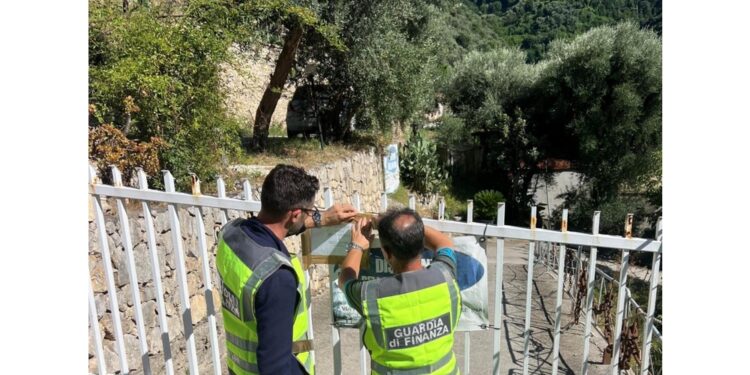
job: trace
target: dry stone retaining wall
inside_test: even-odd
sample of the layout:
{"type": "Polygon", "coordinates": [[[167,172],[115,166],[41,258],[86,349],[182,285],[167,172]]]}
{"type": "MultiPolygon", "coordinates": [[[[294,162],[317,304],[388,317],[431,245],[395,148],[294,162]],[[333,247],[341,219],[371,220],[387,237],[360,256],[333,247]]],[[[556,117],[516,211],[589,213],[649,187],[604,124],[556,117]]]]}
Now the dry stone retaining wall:
{"type": "MultiPolygon", "coordinates": [[[[216,249],[216,236],[221,226],[219,209],[179,207],[178,213],[186,265],[187,280],[196,348],[200,373],[212,373],[212,365],[206,302],[198,241],[196,218],[200,214],[204,224],[212,280],[214,305],[218,310],[216,316],[219,327],[223,326],[215,261],[216,249]]],[[[321,189],[315,202],[319,206],[323,206],[322,187],[332,187],[335,203],[350,203],[354,190],[360,193],[362,209],[366,211],[378,210],[383,189],[382,157],[373,150],[357,153],[345,159],[307,170],[320,179],[321,189]]],[[[171,351],[176,374],[186,374],[188,364],[180,314],[180,298],[177,280],[177,263],[166,205],[151,203],[149,214],[153,220],[159,263],[158,267],[163,287],[171,351]]],[[[158,320],[156,294],[150,261],[145,221],[141,201],[126,203],[131,230],[134,257],[149,352],[150,366],[154,374],[165,374],[163,349],[158,320]]],[[[134,307],[121,230],[114,200],[102,199],[108,245],[111,255],[120,314],[129,366],[132,374],[142,374],[134,307]]],[[[119,364],[115,342],[115,335],[99,241],[98,229],[92,214],[89,218],[89,269],[108,373],[119,372],[119,364]]],[[[317,265],[311,268],[312,289],[315,294],[322,293],[328,286],[328,267],[317,265]]],[[[89,326],[89,372],[97,373],[93,335],[89,326]]],[[[301,244],[298,235],[284,241],[291,252],[299,252],[301,244]]],[[[224,334],[219,328],[219,344],[223,370],[226,374],[224,334]]],[[[230,210],[227,215],[230,220],[246,214],[230,210]]],[[[237,192],[227,195],[239,197],[237,192]]],[[[252,187],[257,198],[256,187],[252,187]]]]}

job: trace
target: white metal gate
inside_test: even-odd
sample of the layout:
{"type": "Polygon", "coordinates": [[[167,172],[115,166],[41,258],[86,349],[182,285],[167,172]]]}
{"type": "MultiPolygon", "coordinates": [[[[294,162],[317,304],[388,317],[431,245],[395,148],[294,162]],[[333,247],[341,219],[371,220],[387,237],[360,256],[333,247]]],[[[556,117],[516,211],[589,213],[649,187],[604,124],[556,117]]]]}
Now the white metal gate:
{"type": "MultiPolygon", "coordinates": [[[[597,250],[601,247],[622,250],[619,281],[611,280],[618,289],[617,308],[613,359],[619,356],[623,317],[633,308],[642,315],[644,322],[641,349],[640,374],[649,374],[652,336],[662,337],[653,325],[662,248],[661,222],[657,223],[656,239],[648,239],[613,236],[599,234],[599,211],[593,214],[593,233],[568,232],[566,210],[559,231],[536,228],[536,207],[531,208],[531,226],[527,228],[504,225],[505,205],[498,204],[496,225],[473,223],[473,203],[468,201],[467,222],[444,220],[445,203],[441,200],[438,220],[424,219],[425,224],[442,231],[465,235],[492,237],[497,239],[497,254],[495,289],[497,295],[502,295],[504,239],[529,240],[523,368],[524,375],[529,371],[529,347],[531,316],[532,277],[535,264],[540,263],[560,275],[564,274],[566,246],[571,246],[588,248],[588,279],[585,306],[585,330],[581,374],[587,374],[589,346],[592,330],[592,306],[598,274],[601,286],[603,278],[596,268],[597,250]],[[635,303],[626,287],[628,263],[631,251],[654,252],[648,303],[645,311],[635,303]]],[[[130,373],[120,315],[121,304],[118,300],[101,199],[108,198],[115,201],[127,268],[138,335],[138,346],[143,374],[152,373],[140,296],[141,291],[136,270],[130,226],[123,200],[140,201],[144,215],[153,284],[159,315],[158,323],[164,352],[164,370],[170,375],[175,373],[171,349],[161,275],[158,269],[160,255],[157,250],[149,203],[163,203],[167,205],[172,242],[177,264],[176,270],[180,300],[180,310],[189,374],[197,375],[199,365],[196,351],[185,267],[185,255],[177,207],[187,207],[220,209],[221,225],[227,222],[227,210],[254,213],[260,211],[260,202],[252,200],[250,183],[244,179],[242,199],[226,198],[224,181],[219,177],[216,182],[217,197],[200,194],[200,181],[194,178],[191,194],[176,192],[173,177],[169,171],[163,171],[165,191],[148,189],[146,173],[138,169],[138,188],[124,187],[120,171],[112,167],[112,185],[97,183],[95,170],[90,167],[89,188],[98,235],[119,365],[123,373],[130,373]]],[[[217,326],[217,313],[221,306],[214,306],[214,289],[202,216],[198,213],[193,220],[198,232],[195,250],[201,258],[201,279],[205,296],[209,329],[211,372],[218,375],[224,369],[219,353],[224,344],[218,339],[222,329],[217,326]]],[[[100,374],[108,373],[98,321],[98,315],[93,289],[89,287],[89,310],[97,367],[100,374]]],[[[502,315],[501,298],[495,298],[493,345],[493,368],[496,375],[500,368],[501,326],[502,315]]],[[[552,375],[558,372],[563,277],[558,277],[552,375]]],[[[333,327],[332,332],[335,374],[341,374],[341,350],[339,328],[333,327]]],[[[465,336],[465,355],[464,372],[469,374],[470,342],[468,331],[465,336]]],[[[325,206],[334,204],[331,188],[324,188],[325,206]]],[[[366,349],[360,348],[361,371],[365,374],[366,349]]],[[[380,209],[387,209],[387,198],[383,193],[380,209]]],[[[614,359],[611,373],[617,375],[619,370],[614,359]]],[[[359,196],[354,194],[352,204],[359,207],[359,196]]],[[[408,206],[415,208],[415,199],[411,195],[408,206]]]]}

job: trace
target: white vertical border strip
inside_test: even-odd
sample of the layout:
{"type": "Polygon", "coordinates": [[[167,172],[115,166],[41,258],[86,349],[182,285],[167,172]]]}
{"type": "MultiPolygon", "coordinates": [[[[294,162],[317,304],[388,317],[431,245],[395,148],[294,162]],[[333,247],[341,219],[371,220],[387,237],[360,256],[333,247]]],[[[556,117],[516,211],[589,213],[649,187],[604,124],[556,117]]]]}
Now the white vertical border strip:
{"type": "MultiPolygon", "coordinates": [[[[181,314],[183,322],[183,330],[186,341],[187,353],[190,375],[198,375],[195,339],[193,332],[192,321],[189,297],[189,291],[187,287],[185,264],[185,257],[182,244],[182,238],[180,224],[175,205],[170,203],[168,206],[168,212],[171,229],[171,237],[176,259],[177,274],[181,306],[181,314]]],[[[174,178],[169,171],[164,170],[164,183],[166,192],[175,192],[174,178]]]]}
{"type": "MultiPolygon", "coordinates": [[[[648,375],[650,363],[650,354],[652,339],[652,335],[654,331],[654,315],[657,296],[662,252],[661,246],[658,252],[653,253],[652,258],[651,278],[650,282],[648,304],[643,330],[643,341],[641,355],[641,367],[640,371],[641,375],[648,375]]],[[[655,237],[657,241],[662,241],[662,217],[657,220],[655,237]]]]}
{"type": "MultiPolygon", "coordinates": [[[[139,340],[139,348],[142,365],[142,370],[145,375],[150,375],[151,371],[149,357],[149,352],[147,342],[141,303],[140,290],[137,277],[137,273],[133,251],[133,247],[128,216],[121,198],[115,199],[120,223],[122,241],[126,257],[126,263],[133,302],[133,306],[139,340]]],[[[116,166],[111,166],[111,170],[114,186],[119,187],[123,187],[121,174],[119,170],[116,166]]]]}
{"type": "MultiPolygon", "coordinates": [[[[213,290],[213,286],[209,264],[207,247],[205,233],[205,227],[200,206],[193,207],[198,235],[198,245],[201,256],[202,271],[204,280],[204,293],[207,310],[207,318],[209,326],[209,336],[213,363],[214,375],[221,375],[221,367],[218,338],[216,324],[216,310],[214,305],[213,290]]],[[[200,189],[200,181],[195,177],[193,181],[193,193],[201,196],[200,189]]]]}
{"type": "MultiPolygon", "coordinates": [[[[470,331],[466,331],[464,334],[464,370],[466,374],[470,374],[470,367],[471,359],[470,352],[471,342],[470,335],[470,331]]],[[[473,200],[469,199],[467,202],[467,214],[466,223],[473,223],[473,200]]]]}
{"type": "Polygon", "coordinates": [[[88,291],[89,293],[88,299],[89,305],[89,314],[91,321],[91,326],[93,334],[92,340],[94,340],[98,372],[101,375],[106,375],[106,367],[102,344],[102,340],[98,320],[98,316],[93,293],[90,283],[89,285],[88,291]]]}
{"type": "MultiPolygon", "coordinates": [[[[533,238],[529,243],[528,261],[527,268],[526,305],[524,332],[524,350],[523,371],[523,375],[528,375],[529,369],[529,345],[531,333],[531,308],[533,283],[534,261],[535,246],[536,242],[533,238]]],[[[532,233],[536,228],[536,219],[537,209],[536,205],[531,207],[530,226],[532,233]]]]}
{"type": "MultiPolygon", "coordinates": [[[[501,339],[503,291],[503,278],[504,256],[504,238],[496,238],[496,255],[495,288],[494,319],[493,323],[494,327],[493,338],[493,369],[492,374],[499,375],[501,361],[500,352],[501,339]]],[[[504,226],[505,214],[505,203],[500,202],[497,206],[497,226],[504,226]]]]}
{"type": "MultiPolygon", "coordinates": [[[[628,292],[626,287],[627,281],[627,275],[629,263],[629,250],[622,250],[622,257],[619,281],[618,286],[618,298],[617,302],[614,338],[612,362],[612,374],[617,375],[619,372],[619,359],[620,355],[623,321],[625,317],[625,311],[627,307],[625,304],[628,292]]],[[[625,232],[626,238],[632,238],[632,233],[633,213],[627,215],[625,226],[625,232]]]]}
{"type": "MultiPolygon", "coordinates": [[[[597,247],[591,247],[588,268],[587,287],[586,312],[586,316],[584,332],[584,344],[581,375],[587,375],[588,373],[590,343],[590,339],[592,335],[592,311],[594,287],[596,272],[597,247]]],[[[598,235],[599,231],[600,211],[595,211],[593,218],[592,235],[598,235]]]]}
{"type": "MultiPolygon", "coordinates": [[[[332,335],[333,367],[333,371],[334,375],[338,375],[342,374],[342,362],[341,339],[339,327],[335,326],[335,317],[333,313],[333,292],[336,287],[335,282],[335,277],[334,266],[332,263],[329,267],[329,281],[330,287],[329,291],[330,299],[330,310],[332,326],[331,325],[332,335]]],[[[331,187],[324,187],[324,208],[327,209],[334,205],[333,193],[331,187]]],[[[384,192],[382,196],[386,196],[384,192]]]]}
{"type": "MultiPolygon", "coordinates": [[[[117,353],[120,367],[120,371],[124,374],[129,374],[129,369],[124,342],[117,296],[117,290],[114,281],[111,257],[108,242],[102,205],[99,196],[93,194],[92,198],[94,203],[96,224],[98,228],[100,248],[101,252],[110,303],[110,309],[115,333],[117,353]]],[[[93,185],[95,174],[94,169],[90,167],[89,174],[89,183],[93,185]]]]}
{"type": "MultiPolygon", "coordinates": [[[[165,370],[168,375],[174,375],[173,359],[172,358],[165,304],[164,303],[164,292],[162,284],[161,275],[156,243],[154,229],[154,225],[148,203],[141,201],[147,235],[147,241],[151,263],[152,277],[155,289],[159,323],[164,357],[165,355],[165,370]]],[[[141,168],[137,168],[138,183],[141,190],[148,190],[147,176],[141,168]]]]}
{"type": "MultiPolygon", "coordinates": [[[[564,272],[566,249],[565,244],[559,245],[558,270],[558,283],[556,301],[554,334],[552,370],[552,375],[557,375],[558,371],[560,355],[560,346],[561,324],[563,294],[564,278],[564,272]]],[[[565,233],[567,230],[568,210],[563,208],[562,219],[561,232],[565,233]]]]}

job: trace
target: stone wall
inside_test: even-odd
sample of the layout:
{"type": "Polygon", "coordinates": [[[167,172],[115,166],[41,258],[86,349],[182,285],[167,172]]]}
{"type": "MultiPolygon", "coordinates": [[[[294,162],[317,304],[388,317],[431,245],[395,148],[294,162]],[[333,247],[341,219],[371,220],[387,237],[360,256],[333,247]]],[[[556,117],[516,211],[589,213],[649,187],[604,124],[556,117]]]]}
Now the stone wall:
{"type": "MultiPolygon", "coordinates": [[[[209,296],[218,310],[216,316],[219,327],[223,327],[217,283],[218,277],[214,263],[216,251],[216,236],[221,226],[220,211],[215,209],[179,207],[178,211],[187,278],[187,283],[199,369],[200,373],[210,373],[212,365],[206,299],[196,220],[199,214],[203,221],[213,288],[209,296]]],[[[383,189],[382,157],[373,150],[354,154],[339,161],[308,170],[319,179],[322,186],[315,203],[323,207],[323,187],[332,187],[335,203],[350,203],[354,190],[360,193],[362,209],[366,211],[378,210],[383,189]]],[[[180,297],[177,279],[177,263],[166,205],[151,203],[149,213],[153,221],[159,263],[158,268],[163,287],[172,358],[177,375],[186,373],[188,364],[180,312],[180,297]]],[[[126,202],[131,232],[134,255],[151,368],[154,374],[165,374],[164,358],[154,284],[147,240],[146,224],[141,202],[126,202]]],[[[121,230],[114,199],[101,199],[105,215],[107,242],[111,255],[118,301],[118,312],[121,319],[129,368],[134,375],[142,373],[134,308],[121,230]]],[[[119,371],[114,329],[99,241],[99,235],[93,215],[89,216],[89,270],[103,343],[108,374],[119,371]]],[[[322,293],[328,286],[328,267],[317,265],[311,268],[313,294],[322,293]]],[[[94,342],[89,339],[89,371],[97,374],[94,342]]],[[[296,236],[284,241],[291,252],[300,252],[300,237],[296,236]]],[[[224,334],[219,328],[219,344],[223,370],[226,374],[224,334]]],[[[229,210],[228,218],[233,219],[247,214],[229,210]]],[[[228,196],[239,197],[239,192],[228,192],[228,196]]],[[[94,336],[89,326],[89,338],[94,336]]],[[[256,198],[258,190],[253,186],[256,198]]]]}

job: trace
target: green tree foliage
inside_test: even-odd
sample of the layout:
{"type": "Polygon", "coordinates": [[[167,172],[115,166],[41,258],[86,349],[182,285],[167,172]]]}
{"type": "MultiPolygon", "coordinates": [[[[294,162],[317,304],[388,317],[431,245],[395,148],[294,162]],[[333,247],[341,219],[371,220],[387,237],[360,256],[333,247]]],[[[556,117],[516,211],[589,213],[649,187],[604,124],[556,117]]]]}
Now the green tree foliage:
{"type": "Polygon", "coordinates": [[[483,157],[481,170],[485,172],[502,171],[502,173],[488,173],[494,184],[508,200],[508,210],[509,218],[521,217],[521,211],[525,210],[530,198],[527,194],[541,154],[537,146],[536,137],[521,105],[524,99],[531,95],[544,64],[527,65],[523,51],[504,48],[487,52],[471,52],[456,66],[455,73],[445,92],[452,111],[462,119],[465,127],[463,134],[468,136],[462,141],[454,136],[455,120],[448,120],[449,126],[440,129],[438,139],[452,141],[444,147],[455,149],[468,148],[475,144],[481,147],[483,157]]]}
{"type": "Polygon", "coordinates": [[[400,152],[400,176],[403,183],[416,193],[424,195],[437,193],[440,189],[446,185],[448,176],[439,163],[437,155],[436,144],[417,133],[411,137],[408,143],[404,146],[400,152]]]}
{"type": "Polygon", "coordinates": [[[578,170],[584,174],[581,190],[569,196],[568,207],[581,206],[581,212],[590,212],[582,207],[602,207],[607,204],[615,205],[624,192],[650,194],[651,202],[642,202],[638,207],[653,207],[660,204],[661,124],[661,41],[654,32],[640,29],[634,23],[623,23],[618,25],[599,27],[569,41],[552,42],[547,58],[535,64],[527,64],[522,51],[505,49],[470,53],[456,66],[454,75],[445,92],[452,110],[461,121],[449,118],[437,137],[443,148],[456,149],[480,146],[484,156],[481,170],[484,179],[495,178],[492,184],[508,199],[508,221],[524,217],[531,197],[527,195],[533,175],[540,172],[536,166],[542,160],[549,157],[573,160],[578,170]],[[464,142],[454,134],[472,135],[464,142]]]}
{"type": "Polygon", "coordinates": [[[407,125],[433,103],[436,81],[439,75],[437,29],[437,20],[440,16],[438,9],[428,2],[412,0],[408,1],[386,0],[382,1],[350,1],[330,2],[322,11],[321,18],[340,29],[346,50],[333,49],[314,35],[306,35],[306,41],[301,48],[295,80],[301,84],[315,85],[318,91],[330,99],[320,111],[324,130],[329,139],[345,139],[351,120],[355,117],[357,129],[376,129],[383,132],[391,130],[394,124],[407,125]]]}
{"type": "Polygon", "coordinates": [[[605,25],[614,25],[623,21],[633,21],[641,27],[652,29],[661,34],[661,14],[662,0],[504,0],[474,0],[479,12],[485,15],[494,15],[500,31],[498,34],[503,42],[511,46],[519,46],[527,52],[529,61],[540,61],[552,40],[569,39],[592,28],[605,25]]]}
{"type": "Polygon", "coordinates": [[[577,161],[577,169],[584,174],[584,181],[590,188],[589,196],[595,204],[610,201],[621,193],[625,184],[653,178],[660,179],[661,123],[661,41],[655,33],[640,29],[632,23],[624,23],[616,26],[593,29],[570,42],[556,42],[552,44],[548,58],[549,64],[539,82],[538,102],[532,102],[535,109],[534,121],[538,124],[540,133],[545,134],[544,142],[548,149],[554,149],[557,156],[577,161]]]}
{"type": "Polygon", "coordinates": [[[129,139],[142,140],[158,137],[167,143],[159,152],[161,168],[170,169],[182,184],[187,183],[185,178],[188,172],[194,172],[203,180],[211,179],[223,158],[231,157],[239,148],[238,133],[240,124],[228,115],[223,106],[224,96],[219,87],[219,62],[228,61],[228,48],[234,39],[243,36],[244,30],[235,29],[231,21],[241,16],[223,1],[197,1],[189,3],[181,17],[173,17],[160,8],[137,7],[123,13],[119,2],[93,0],[90,4],[89,35],[89,99],[96,112],[92,125],[113,124],[123,131],[129,139]]]}

